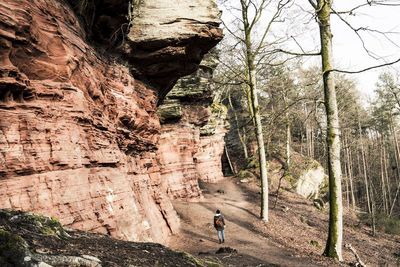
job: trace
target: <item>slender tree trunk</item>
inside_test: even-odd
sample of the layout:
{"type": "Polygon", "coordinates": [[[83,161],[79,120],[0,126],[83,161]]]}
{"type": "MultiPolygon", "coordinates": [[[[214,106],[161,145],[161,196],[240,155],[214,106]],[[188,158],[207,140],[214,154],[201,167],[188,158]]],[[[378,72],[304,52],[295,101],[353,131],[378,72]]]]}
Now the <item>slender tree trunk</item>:
{"type": "Polygon", "coordinates": [[[360,120],[358,121],[359,125],[359,133],[360,141],[361,153],[363,168],[363,174],[366,191],[367,203],[368,209],[368,213],[371,214],[371,207],[370,200],[369,187],[367,175],[366,164],[364,148],[363,141],[362,142],[361,125],[360,120]]]}
{"type": "Polygon", "coordinates": [[[353,185],[353,176],[352,171],[353,173],[352,163],[351,158],[352,160],[351,153],[349,146],[348,137],[345,137],[345,141],[346,145],[345,153],[347,161],[348,172],[350,187],[350,192],[352,205],[352,209],[355,210],[356,203],[355,200],[353,185]]]}
{"type": "Polygon", "coordinates": [[[393,118],[392,114],[390,114],[391,126],[391,130],[393,138],[394,145],[395,151],[396,169],[397,173],[396,184],[399,180],[400,182],[400,154],[398,142],[396,131],[394,125],[393,118]]]}
{"type": "Polygon", "coordinates": [[[350,209],[350,204],[349,187],[349,183],[348,179],[349,181],[348,167],[347,169],[348,162],[344,162],[344,177],[346,177],[345,181],[346,195],[347,208],[350,209]]]}
{"type": "Polygon", "coordinates": [[[380,170],[381,186],[382,198],[384,213],[387,214],[388,214],[388,202],[386,189],[385,180],[385,176],[384,167],[385,169],[384,162],[384,151],[383,147],[384,145],[382,136],[380,136],[380,170]]]}
{"type": "Polygon", "coordinates": [[[372,231],[372,235],[375,236],[376,236],[376,205],[374,193],[372,183],[371,184],[371,210],[372,214],[371,212],[372,231]]]}
{"type": "Polygon", "coordinates": [[[255,120],[256,128],[256,133],[258,148],[261,178],[261,212],[260,216],[263,221],[268,221],[268,185],[267,168],[267,164],[266,160],[264,140],[263,136],[262,127],[261,116],[259,111],[260,107],[259,108],[257,93],[256,88],[255,69],[253,64],[250,64],[250,74],[251,82],[250,82],[252,90],[251,89],[252,97],[252,102],[255,120]]]}
{"type": "Polygon", "coordinates": [[[394,207],[396,203],[397,198],[399,194],[400,188],[400,165],[399,167],[400,156],[398,143],[397,136],[394,125],[393,118],[392,114],[390,114],[391,124],[391,129],[393,137],[395,150],[396,167],[397,173],[397,177],[396,181],[397,187],[395,195],[393,199],[389,213],[389,217],[391,217],[394,207]]]}
{"type": "Polygon", "coordinates": [[[250,27],[247,15],[248,7],[245,0],[241,0],[242,12],[243,23],[245,36],[246,56],[246,63],[248,78],[248,86],[250,90],[251,100],[249,104],[252,108],[254,116],[253,115],[254,120],[253,121],[255,125],[255,131],[258,147],[258,152],[260,168],[261,180],[261,212],[260,216],[263,221],[268,221],[268,190],[267,167],[263,134],[259,103],[258,104],[257,88],[256,75],[256,71],[254,63],[255,59],[255,56],[252,50],[252,45],[251,38],[250,27]]]}
{"type": "Polygon", "coordinates": [[[300,135],[300,139],[301,137],[300,144],[300,153],[303,154],[304,153],[303,150],[303,131],[301,126],[300,135]]]}
{"type": "Polygon", "coordinates": [[[236,172],[232,164],[228,151],[226,144],[224,146],[225,153],[230,167],[230,168],[233,175],[236,175],[236,172]]]}
{"type": "Polygon", "coordinates": [[[314,127],[317,121],[317,103],[318,102],[314,101],[314,113],[313,118],[314,118],[311,125],[311,129],[312,145],[312,157],[315,158],[315,154],[316,132],[317,127],[314,127]]]}
{"type": "MultiPolygon", "coordinates": [[[[368,185],[369,187],[369,194],[371,206],[370,208],[371,222],[371,226],[372,236],[375,236],[376,234],[376,206],[374,190],[373,184],[373,180],[371,181],[370,181],[368,185]]],[[[373,177],[371,173],[371,171],[368,164],[369,161],[365,160],[365,168],[369,174],[369,177],[373,177]]],[[[365,152],[364,150],[364,154],[365,156],[365,152]]]]}
{"type": "Polygon", "coordinates": [[[314,158],[314,154],[313,137],[313,133],[312,124],[310,123],[308,111],[307,104],[305,104],[304,107],[304,111],[306,115],[306,119],[307,118],[305,123],[306,127],[306,132],[307,150],[307,156],[314,158]]]}
{"type": "MultiPolygon", "coordinates": [[[[384,143],[383,150],[383,161],[384,163],[385,179],[387,187],[388,203],[388,209],[391,205],[392,200],[391,195],[391,187],[388,172],[387,160],[386,155],[387,155],[386,151],[386,147],[384,143]]],[[[388,211],[389,213],[389,208],[388,211]]]]}
{"type": "Polygon", "coordinates": [[[332,37],[330,21],[330,11],[333,0],[318,0],[318,6],[311,0],[310,1],[317,11],[320,32],[321,50],[322,66],[324,89],[324,98],[327,120],[327,134],[326,138],[328,149],[329,192],[329,200],[330,205],[328,238],[325,250],[324,255],[335,258],[342,262],[342,249],[343,227],[342,216],[343,212],[342,207],[341,169],[340,156],[340,137],[338,113],[335,86],[332,70],[333,66],[332,37]]]}
{"type": "Polygon", "coordinates": [[[343,174],[343,178],[345,185],[345,193],[347,205],[347,208],[350,209],[350,203],[349,190],[349,186],[348,179],[349,181],[348,164],[347,159],[345,156],[347,147],[346,146],[345,137],[345,133],[343,133],[342,143],[343,159],[344,157],[343,163],[344,163],[342,172],[343,174]]]}
{"type": "MultiPolygon", "coordinates": [[[[285,103],[286,113],[285,111],[286,123],[286,161],[287,169],[290,169],[290,141],[291,137],[290,130],[290,125],[289,114],[287,104],[286,105],[285,103]]],[[[284,102],[286,103],[286,101],[284,102]]]]}
{"type": "Polygon", "coordinates": [[[397,189],[393,200],[392,205],[390,209],[389,215],[387,216],[391,217],[394,207],[396,203],[397,198],[399,194],[400,188],[400,182],[397,186],[397,189]]]}
{"type": "MultiPolygon", "coordinates": [[[[246,86],[246,95],[248,103],[249,111],[253,124],[254,128],[256,124],[255,119],[254,111],[252,103],[252,98],[251,87],[249,83],[247,83],[246,86]]],[[[249,72],[249,70],[247,70],[246,75],[246,81],[250,81],[249,72]]]]}
{"type": "Polygon", "coordinates": [[[354,191],[353,174],[353,162],[351,160],[352,158],[350,149],[348,149],[349,166],[350,178],[350,189],[351,191],[352,207],[354,211],[357,205],[354,191]]]}
{"type": "MultiPolygon", "coordinates": [[[[363,175],[361,170],[361,166],[360,153],[359,154],[357,150],[356,152],[357,162],[357,177],[360,182],[363,178],[363,175]]],[[[361,185],[360,184],[357,188],[357,195],[360,203],[361,205],[362,199],[361,185]]]]}

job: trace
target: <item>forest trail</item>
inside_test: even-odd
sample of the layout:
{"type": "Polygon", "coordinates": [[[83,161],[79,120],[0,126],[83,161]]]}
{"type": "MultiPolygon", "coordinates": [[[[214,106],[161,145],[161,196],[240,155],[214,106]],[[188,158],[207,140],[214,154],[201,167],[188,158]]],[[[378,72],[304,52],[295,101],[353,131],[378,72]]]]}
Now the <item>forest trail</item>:
{"type": "Polygon", "coordinates": [[[211,256],[208,259],[216,261],[215,252],[221,247],[228,247],[238,250],[238,255],[225,255],[217,259],[226,266],[321,266],[321,263],[317,264],[308,258],[295,256],[291,250],[283,248],[269,240],[266,234],[260,231],[256,225],[260,223],[259,216],[259,209],[249,200],[255,197],[251,195],[255,192],[245,192],[243,187],[236,183],[237,179],[226,178],[220,182],[213,184],[201,184],[204,200],[200,202],[194,202],[174,201],[174,206],[178,213],[181,219],[181,232],[173,236],[170,241],[169,246],[176,249],[184,250],[196,256],[200,253],[211,256]],[[217,233],[213,226],[213,217],[217,209],[220,209],[225,218],[226,225],[225,234],[226,243],[220,245],[218,242],[217,233]]]}

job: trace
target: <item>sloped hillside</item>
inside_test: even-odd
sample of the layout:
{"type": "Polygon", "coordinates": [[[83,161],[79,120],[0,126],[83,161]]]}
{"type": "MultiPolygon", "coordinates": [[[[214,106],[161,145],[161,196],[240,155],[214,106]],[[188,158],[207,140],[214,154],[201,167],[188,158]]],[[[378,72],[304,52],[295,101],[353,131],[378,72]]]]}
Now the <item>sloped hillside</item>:
{"type": "MultiPolygon", "coordinates": [[[[318,209],[311,200],[305,199],[291,190],[281,190],[275,209],[273,205],[276,198],[275,191],[272,190],[269,196],[270,207],[269,214],[269,222],[265,223],[259,220],[260,205],[259,185],[257,180],[246,183],[240,182],[241,178],[231,177],[214,184],[201,184],[205,199],[201,202],[195,203],[175,201],[174,206],[181,219],[181,227],[180,232],[172,237],[171,247],[185,250],[204,259],[220,262],[227,266],[354,266],[358,262],[353,252],[347,248],[343,249],[344,262],[340,263],[322,256],[328,231],[328,211],[318,209]],[[227,226],[225,233],[226,242],[220,246],[212,220],[216,209],[220,209],[225,218],[227,226]],[[215,251],[221,247],[230,247],[238,252],[216,255],[215,251]]],[[[344,243],[352,246],[363,262],[369,266],[395,266],[399,265],[400,245],[400,237],[379,232],[376,237],[372,237],[369,228],[361,223],[352,212],[346,209],[344,220],[344,243]]]]}
{"type": "Polygon", "coordinates": [[[0,265],[5,267],[20,266],[102,266],[197,266],[221,266],[212,262],[200,260],[185,252],[172,250],[160,244],[152,243],[139,243],[117,240],[106,235],[63,228],[57,219],[31,213],[2,209],[0,213],[0,265]]]}

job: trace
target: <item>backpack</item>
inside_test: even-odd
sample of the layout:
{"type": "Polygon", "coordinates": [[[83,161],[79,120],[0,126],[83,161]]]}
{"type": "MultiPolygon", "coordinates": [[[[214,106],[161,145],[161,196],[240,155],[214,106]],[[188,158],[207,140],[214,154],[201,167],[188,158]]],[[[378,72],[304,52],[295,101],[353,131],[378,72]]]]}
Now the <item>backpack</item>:
{"type": "Polygon", "coordinates": [[[222,227],[223,225],[222,220],[221,222],[220,217],[218,217],[216,221],[216,226],[218,227],[222,227]]]}

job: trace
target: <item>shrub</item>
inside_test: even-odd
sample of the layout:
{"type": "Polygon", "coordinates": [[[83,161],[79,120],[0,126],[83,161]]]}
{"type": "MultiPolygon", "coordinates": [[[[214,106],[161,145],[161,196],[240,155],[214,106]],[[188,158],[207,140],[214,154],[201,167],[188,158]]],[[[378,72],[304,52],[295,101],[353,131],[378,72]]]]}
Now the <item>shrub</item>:
{"type": "Polygon", "coordinates": [[[386,233],[396,235],[400,235],[400,220],[395,218],[389,218],[386,214],[380,213],[376,215],[376,226],[379,231],[382,231],[386,233]]]}
{"type": "MultiPolygon", "coordinates": [[[[397,218],[389,218],[386,214],[382,213],[378,213],[377,215],[376,213],[376,229],[381,232],[384,232],[388,234],[396,235],[400,235],[400,220],[397,218]]],[[[359,219],[365,224],[369,226],[371,226],[371,214],[365,213],[363,213],[358,215],[359,219]]]]}

